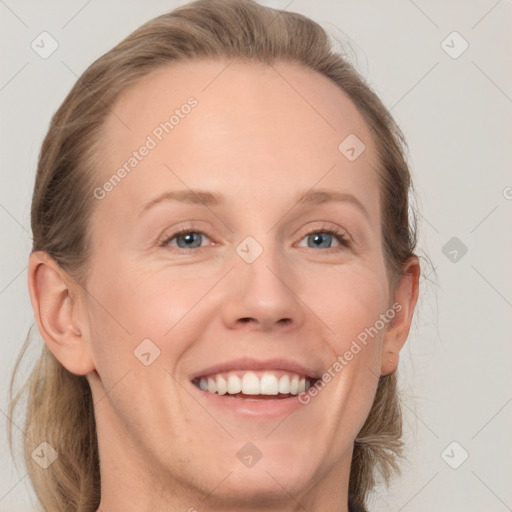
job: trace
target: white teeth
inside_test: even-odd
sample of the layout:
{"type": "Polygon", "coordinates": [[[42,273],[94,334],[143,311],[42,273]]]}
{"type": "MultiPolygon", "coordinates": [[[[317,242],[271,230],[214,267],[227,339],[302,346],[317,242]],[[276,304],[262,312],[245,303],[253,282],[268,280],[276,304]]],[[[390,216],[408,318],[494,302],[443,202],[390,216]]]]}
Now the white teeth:
{"type": "Polygon", "coordinates": [[[290,379],[288,375],[283,375],[279,381],[279,392],[285,394],[289,394],[290,392],[290,379]]]}
{"type": "Polygon", "coordinates": [[[230,375],[228,378],[227,390],[229,394],[236,394],[242,391],[242,384],[240,379],[235,375],[230,375]]]}
{"type": "Polygon", "coordinates": [[[278,383],[277,379],[274,375],[270,374],[265,374],[260,381],[260,390],[261,394],[270,395],[277,395],[279,391],[278,390],[278,383]]]}
{"type": "Polygon", "coordinates": [[[294,375],[290,383],[290,393],[295,395],[298,394],[299,382],[299,377],[296,375],[294,375]]]}
{"type": "Polygon", "coordinates": [[[216,392],[217,392],[217,385],[214,379],[210,378],[208,378],[208,383],[207,390],[213,393],[216,392]]]}
{"type": "Polygon", "coordinates": [[[242,378],[233,373],[228,375],[227,380],[220,374],[206,378],[202,377],[199,381],[199,386],[202,390],[221,395],[228,394],[237,394],[241,392],[246,395],[268,395],[287,394],[296,395],[307,390],[311,386],[311,382],[309,378],[301,377],[296,374],[287,374],[283,375],[279,378],[271,372],[264,372],[260,379],[253,371],[248,371],[243,373],[242,378]]]}
{"type": "MultiPolygon", "coordinates": [[[[226,380],[220,375],[216,378],[217,391],[219,395],[223,395],[227,393],[228,392],[228,388],[226,380]]],[[[208,388],[208,392],[215,393],[215,390],[208,388]]]]}
{"type": "Polygon", "coordinates": [[[260,394],[260,382],[258,378],[253,372],[248,372],[243,375],[241,385],[243,393],[249,395],[256,395],[260,394]]]}

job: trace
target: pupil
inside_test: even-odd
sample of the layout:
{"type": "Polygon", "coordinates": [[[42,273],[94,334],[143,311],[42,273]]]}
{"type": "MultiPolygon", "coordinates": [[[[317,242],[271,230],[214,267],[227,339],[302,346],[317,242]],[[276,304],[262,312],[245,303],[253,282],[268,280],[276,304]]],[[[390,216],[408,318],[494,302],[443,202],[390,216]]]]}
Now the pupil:
{"type": "MultiPolygon", "coordinates": [[[[199,233],[191,233],[183,235],[182,234],[182,238],[185,242],[185,247],[191,247],[194,241],[195,236],[196,237],[200,237],[199,233]]],[[[179,238],[178,241],[178,245],[183,248],[183,245],[179,243],[179,238]]],[[[199,239],[199,247],[200,245],[200,238],[199,239]]],[[[197,244],[194,246],[198,246],[197,244]]],[[[197,243],[197,238],[196,241],[197,243]]]]}
{"type": "Polygon", "coordinates": [[[318,247],[318,246],[322,245],[322,238],[326,239],[327,241],[327,246],[325,243],[323,246],[328,248],[331,235],[324,233],[322,234],[316,234],[313,236],[314,240],[314,246],[318,247]]]}

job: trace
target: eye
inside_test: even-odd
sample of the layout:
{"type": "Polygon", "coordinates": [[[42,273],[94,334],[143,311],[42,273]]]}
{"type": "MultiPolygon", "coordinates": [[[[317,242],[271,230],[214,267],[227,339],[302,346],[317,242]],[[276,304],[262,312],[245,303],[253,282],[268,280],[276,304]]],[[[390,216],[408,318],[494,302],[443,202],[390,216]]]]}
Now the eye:
{"type": "Polygon", "coordinates": [[[176,246],[181,249],[192,249],[201,248],[204,237],[209,238],[204,232],[196,230],[191,230],[186,228],[174,233],[170,236],[165,238],[159,245],[163,247],[167,246],[172,245],[176,246]],[[172,244],[173,240],[176,240],[176,244],[172,244]]]}
{"type": "MultiPolygon", "coordinates": [[[[338,229],[330,227],[324,227],[310,232],[301,240],[308,239],[307,247],[314,248],[331,249],[334,240],[337,244],[335,247],[349,247],[350,243],[348,238],[344,232],[338,229]]],[[[204,247],[203,243],[205,239],[210,240],[208,236],[203,231],[184,228],[163,239],[158,246],[165,247],[173,246],[182,249],[199,249],[204,247]]]]}
{"type": "Polygon", "coordinates": [[[324,248],[331,249],[333,240],[337,242],[338,246],[347,247],[350,245],[348,237],[342,231],[335,228],[325,227],[318,230],[313,231],[307,234],[303,239],[308,239],[307,247],[312,248],[324,248]]]}

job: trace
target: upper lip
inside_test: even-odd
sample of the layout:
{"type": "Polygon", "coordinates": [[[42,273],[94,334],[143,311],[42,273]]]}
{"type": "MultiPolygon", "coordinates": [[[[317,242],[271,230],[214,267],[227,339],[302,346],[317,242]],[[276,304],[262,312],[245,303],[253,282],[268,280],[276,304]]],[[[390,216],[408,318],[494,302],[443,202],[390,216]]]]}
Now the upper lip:
{"type": "Polygon", "coordinates": [[[266,360],[245,357],[232,360],[207,367],[191,375],[189,379],[193,380],[196,378],[218,373],[236,370],[280,370],[287,371],[299,374],[299,375],[316,379],[321,378],[318,372],[299,363],[288,359],[280,358],[264,359],[266,360]]]}

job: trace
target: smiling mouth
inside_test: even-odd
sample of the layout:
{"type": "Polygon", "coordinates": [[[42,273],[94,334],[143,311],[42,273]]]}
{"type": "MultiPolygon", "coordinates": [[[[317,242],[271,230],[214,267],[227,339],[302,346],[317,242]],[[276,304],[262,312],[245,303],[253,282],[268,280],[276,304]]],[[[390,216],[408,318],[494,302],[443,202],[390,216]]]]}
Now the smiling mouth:
{"type": "Polygon", "coordinates": [[[275,371],[234,371],[198,377],[192,380],[193,384],[204,392],[224,396],[230,398],[256,401],[267,400],[280,400],[293,398],[300,394],[308,391],[319,379],[309,377],[286,371],[277,370],[275,371]]]}

